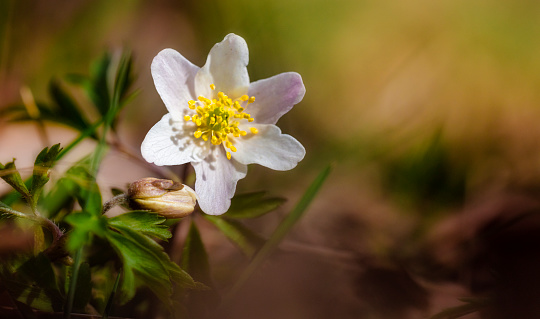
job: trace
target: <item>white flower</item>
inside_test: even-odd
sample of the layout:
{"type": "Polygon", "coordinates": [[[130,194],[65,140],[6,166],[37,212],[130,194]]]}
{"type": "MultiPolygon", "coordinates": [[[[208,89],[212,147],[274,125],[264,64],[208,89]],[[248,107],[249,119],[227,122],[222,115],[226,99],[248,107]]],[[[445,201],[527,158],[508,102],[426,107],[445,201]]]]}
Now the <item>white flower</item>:
{"type": "Polygon", "coordinates": [[[194,65],[175,50],[165,49],[154,58],[151,69],[155,85],[169,113],[150,129],[141,146],[142,156],[149,162],[159,165],[178,165],[191,162],[196,172],[195,190],[199,197],[199,205],[205,213],[215,215],[227,212],[238,181],[246,176],[248,164],[256,163],[275,170],[290,170],[305,156],[305,149],[295,138],[282,133],[275,123],[296,104],[301,101],[306,91],[300,75],[292,72],[279,74],[269,78],[250,83],[247,70],[248,58],[248,48],[243,38],[234,34],[229,34],[211,49],[205,65],[201,68],[194,65]]]}

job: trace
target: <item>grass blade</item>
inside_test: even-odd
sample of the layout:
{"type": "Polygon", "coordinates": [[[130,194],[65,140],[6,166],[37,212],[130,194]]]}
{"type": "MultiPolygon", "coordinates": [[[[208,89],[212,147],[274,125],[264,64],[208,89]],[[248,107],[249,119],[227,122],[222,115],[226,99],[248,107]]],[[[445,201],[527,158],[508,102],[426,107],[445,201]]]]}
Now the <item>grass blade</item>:
{"type": "Polygon", "coordinates": [[[281,241],[288,233],[291,229],[302,216],[316,195],[331,171],[331,165],[329,165],[324,169],[322,170],[306,191],[303,196],[291,212],[280,224],[268,240],[254,258],[242,274],[225,299],[224,304],[225,305],[230,301],[242,286],[262,263],[277,247],[281,241]]]}

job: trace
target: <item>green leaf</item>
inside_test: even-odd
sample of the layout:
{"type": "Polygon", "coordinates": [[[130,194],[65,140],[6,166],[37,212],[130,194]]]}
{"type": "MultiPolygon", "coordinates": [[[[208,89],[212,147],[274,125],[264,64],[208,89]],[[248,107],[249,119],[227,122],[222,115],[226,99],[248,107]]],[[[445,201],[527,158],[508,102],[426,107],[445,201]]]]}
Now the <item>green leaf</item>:
{"type": "Polygon", "coordinates": [[[199,282],[203,283],[211,289],[199,290],[193,290],[183,294],[176,299],[183,299],[184,311],[186,312],[183,317],[190,318],[207,318],[211,316],[218,305],[220,300],[220,296],[214,288],[209,265],[208,256],[205,249],[198,230],[196,224],[192,221],[184,246],[182,256],[182,268],[186,270],[193,278],[199,282]]]}
{"type": "Polygon", "coordinates": [[[39,254],[31,258],[17,268],[15,274],[10,275],[6,284],[12,295],[18,300],[30,306],[46,311],[59,311],[63,303],[63,298],[60,292],[53,267],[49,259],[43,254],[39,254]]]}
{"type": "Polygon", "coordinates": [[[249,257],[252,257],[262,246],[265,240],[250,230],[238,221],[220,217],[221,216],[204,215],[204,218],[208,220],[224,233],[229,239],[241,249],[241,251],[249,257]]]}
{"type": "Polygon", "coordinates": [[[182,268],[188,272],[195,280],[203,283],[211,287],[212,283],[210,272],[210,267],[207,254],[199,232],[194,222],[192,222],[184,245],[182,257],[182,268]]]}
{"type": "Polygon", "coordinates": [[[227,213],[222,216],[240,219],[247,218],[253,218],[261,216],[274,210],[283,204],[287,199],[276,197],[265,198],[265,191],[261,192],[256,192],[238,195],[233,198],[231,202],[231,206],[227,213]]]}
{"type": "Polygon", "coordinates": [[[163,225],[166,219],[155,213],[144,211],[133,211],[131,212],[125,213],[109,219],[109,225],[112,227],[126,227],[139,232],[148,236],[154,237],[162,240],[166,240],[172,236],[167,226],[163,225]]]}
{"type": "Polygon", "coordinates": [[[74,296],[73,308],[80,311],[83,311],[90,300],[92,295],[92,288],[90,267],[88,263],[82,263],[79,268],[78,276],[76,284],[76,288],[74,296]]]}
{"type": "Polygon", "coordinates": [[[35,216],[25,214],[15,210],[11,208],[11,207],[0,201],[0,220],[10,218],[26,218],[34,220],[35,216]]]}
{"type": "Polygon", "coordinates": [[[85,88],[88,95],[96,107],[103,116],[106,114],[110,104],[110,90],[108,84],[108,71],[111,65],[111,56],[109,53],[105,53],[101,58],[92,64],[88,84],[85,88]]]}
{"type": "Polygon", "coordinates": [[[107,232],[107,219],[105,216],[92,214],[87,212],[81,212],[79,213],[74,213],[66,216],[65,221],[72,225],[73,229],[70,234],[67,244],[68,249],[73,252],[79,249],[89,242],[92,234],[94,234],[100,237],[105,237],[107,232]]]}
{"type": "Polygon", "coordinates": [[[313,200],[329,174],[332,166],[330,164],[322,170],[308,188],[300,200],[291,212],[279,225],[272,235],[259,251],[245,270],[232,288],[227,297],[227,302],[230,301],[240,288],[251,276],[255,271],[263,262],[277,247],[281,241],[288,233],[296,223],[303,215],[309,205],[313,200]]]}
{"type": "Polygon", "coordinates": [[[54,144],[50,149],[47,147],[42,150],[38,155],[35,161],[34,166],[31,191],[33,204],[34,205],[36,204],[40,193],[44,186],[49,180],[50,174],[50,170],[54,163],[58,155],[62,149],[60,148],[60,144],[54,144]]]}
{"type": "Polygon", "coordinates": [[[23,196],[30,202],[31,196],[27,187],[23,181],[15,165],[15,159],[12,160],[14,161],[7,163],[4,165],[0,163],[0,177],[15,189],[19,193],[23,196]]]}
{"type": "Polygon", "coordinates": [[[49,92],[53,100],[58,107],[58,111],[54,113],[60,116],[56,119],[65,123],[80,131],[82,131],[89,127],[89,125],[85,117],[79,110],[77,106],[70,96],[66,93],[60,85],[58,81],[52,80],[49,85],[49,92]]]}
{"type": "Polygon", "coordinates": [[[69,169],[66,173],[65,178],[65,186],[71,191],[71,195],[77,198],[81,207],[88,212],[95,215],[101,215],[102,203],[101,194],[98,186],[93,176],[90,172],[89,163],[91,159],[87,158],[85,159],[69,169]]]}
{"type": "Polygon", "coordinates": [[[134,296],[136,286],[138,286],[137,281],[149,287],[161,300],[167,304],[172,293],[172,281],[176,282],[182,287],[196,287],[194,280],[174,263],[169,258],[160,245],[148,237],[125,226],[111,225],[112,230],[107,232],[107,238],[120,257],[123,263],[123,275],[121,289],[123,294],[122,298],[122,302],[126,302],[134,296]]]}

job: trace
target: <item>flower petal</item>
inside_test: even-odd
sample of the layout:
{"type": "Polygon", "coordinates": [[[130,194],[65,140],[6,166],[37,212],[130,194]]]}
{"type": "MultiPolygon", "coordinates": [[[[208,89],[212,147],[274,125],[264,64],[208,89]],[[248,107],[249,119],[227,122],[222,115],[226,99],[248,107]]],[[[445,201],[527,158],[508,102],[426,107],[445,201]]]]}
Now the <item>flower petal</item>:
{"type": "Polygon", "coordinates": [[[223,41],[214,45],[209,54],[205,64],[196,75],[195,86],[197,94],[210,98],[212,92],[209,87],[212,84],[216,85],[215,92],[222,91],[233,99],[247,93],[249,85],[249,76],[246,67],[249,61],[249,54],[247,45],[245,41],[242,37],[231,33],[226,36],[223,41]]]}
{"type": "Polygon", "coordinates": [[[305,157],[305,149],[298,141],[289,135],[281,134],[281,130],[277,126],[270,124],[241,124],[240,129],[250,132],[250,127],[254,127],[258,130],[258,134],[249,133],[244,137],[234,139],[234,144],[237,150],[236,152],[232,153],[233,158],[244,165],[255,163],[276,170],[288,170],[293,168],[305,157]]]}
{"type": "Polygon", "coordinates": [[[305,92],[305,88],[300,75],[294,72],[289,72],[276,75],[272,77],[251,83],[249,87],[248,95],[256,98],[255,102],[247,107],[247,111],[254,118],[255,122],[263,124],[275,124],[281,116],[288,112],[292,107],[303,99],[305,92]]]}
{"type": "Polygon", "coordinates": [[[235,192],[237,181],[245,177],[247,173],[247,166],[239,163],[233,160],[228,160],[222,146],[215,146],[209,155],[203,161],[192,164],[196,173],[196,179],[195,188],[196,192],[199,197],[199,204],[201,208],[206,214],[215,215],[220,215],[224,213],[229,209],[232,198],[235,192]]]}
{"type": "Polygon", "coordinates": [[[164,103],[167,109],[172,115],[174,119],[180,119],[183,109],[187,109],[189,100],[196,98],[194,86],[194,79],[199,68],[193,64],[176,51],[172,49],[164,49],[152,60],[151,71],[156,88],[164,103]]]}
{"type": "Polygon", "coordinates": [[[209,149],[202,140],[193,138],[194,125],[190,122],[173,121],[170,113],[167,113],[163,118],[150,129],[141,145],[141,152],[144,159],[149,162],[160,166],[165,165],[178,165],[190,162],[200,161],[208,154],[209,149]]]}

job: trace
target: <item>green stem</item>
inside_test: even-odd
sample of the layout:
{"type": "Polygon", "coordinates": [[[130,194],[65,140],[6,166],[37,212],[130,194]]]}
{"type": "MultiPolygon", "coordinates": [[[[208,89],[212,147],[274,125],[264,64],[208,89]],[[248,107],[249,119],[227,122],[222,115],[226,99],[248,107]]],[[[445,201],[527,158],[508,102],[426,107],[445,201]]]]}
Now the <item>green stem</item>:
{"type": "Polygon", "coordinates": [[[328,165],[316,178],[307,189],[303,196],[291,212],[285,218],[250,263],[232,288],[228,295],[224,299],[223,305],[229,303],[239,290],[247,281],[255,271],[263,262],[277,247],[283,238],[288,234],[291,229],[301,217],[318,192],[323,183],[331,171],[331,165],[328,165]]]}
{"type": "Polygon", "coordinates": [[[79,270],[81,265],[82,259],[83,248],[82,247],[77,250],[75,257],[74,263],[72,267],[72,274],[69,288],[68,293],[68,297],[64,308],[64,312],[63,319],[70,319],[75,295],[78,276],[79,270]]]}
{"type": "Polygon", "coordinates": [[[91,136],[96,130],[104,121],[105,120],[101,119],[85,130],[74,140],[67,146],[63,149],[57,157],[57,160],[59,160],[66,154],[74,147],[84,139],[87,137],[91,136]]]}
{"type": "Polygon", "coordinates": [[[104,319],[108,319],[108,316],[112,308],[114,297],[118,288],[118,287],[120,280],[121,270],[120,270],[117,275],[113,288],[107,302],[102,318],[104,319]]]}

